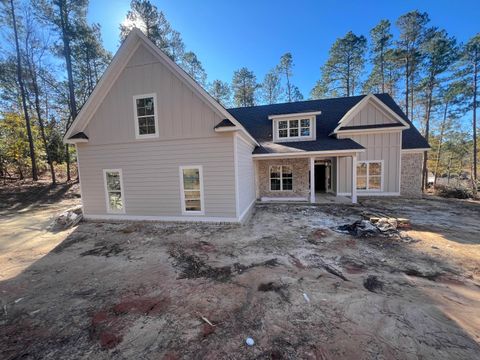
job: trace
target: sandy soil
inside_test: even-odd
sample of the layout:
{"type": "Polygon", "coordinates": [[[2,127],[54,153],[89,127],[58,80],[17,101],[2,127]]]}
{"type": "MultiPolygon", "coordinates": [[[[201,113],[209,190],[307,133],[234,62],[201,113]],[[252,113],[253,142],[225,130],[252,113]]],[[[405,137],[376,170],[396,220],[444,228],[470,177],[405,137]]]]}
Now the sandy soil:
{"type": "Polygon", "coordinates": [[[0,349],[6,359],[111,359],[378,359],[475,359],[480,352],[480,204],[471,202],[434,199],[423,200],[385,199],[363,201],[359,206],[341,205],[303,206],[259,205],[253,218],[244,226],[178,225],[147,223],[82,223],[73,229],[53,234],[47,230],[52,214],[78,200],[71,199],[40,208],[31,207],[26,213],[5,209],[0,220],[1,247],[0,277],[0,349]],[[364,211],[409,218],[412,226],[386,236],[359,238],[335,231],[337,226],[361,219],[364,211]],[[245,346],[247,336],[255,340],[254,347],[245,346]]]}

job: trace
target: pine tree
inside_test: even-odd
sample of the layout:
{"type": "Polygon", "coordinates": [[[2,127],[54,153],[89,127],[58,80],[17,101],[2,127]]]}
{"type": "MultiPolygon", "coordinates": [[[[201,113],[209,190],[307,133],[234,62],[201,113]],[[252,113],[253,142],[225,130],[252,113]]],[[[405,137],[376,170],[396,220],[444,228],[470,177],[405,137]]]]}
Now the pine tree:
{"type": "MultiPolygon", "coordinates": [[[[425,96],[425,131],[424,136],[427,141],[429,140],[431,115],[434,101],[434,93],[441,81],[440,76],[447,71],[456,59],[457,55],[456,40],[448,35],[445,30],[441,30],[431,29],[428,33],[420,49],[422,55],[424,60],[425,72],[426,77],[421,85],[421,88],[425,96]]],[[[428,152],[425,151],[423,165],[423,187],[426,188],[428,180],[428,152]]]]}
{"type": "Polygon", "coordinates": [[[169,37],[171,34],[172,29],[163,12],[158,10],[159,9],[148,0],[132,0],[130,4],[130,9],[127,13],[126,19],[120,26],[120,37],[122,42],[124,40],[133,28],[138,28],[157,46],[168,55],[170,43],[169,37]]]}
{"type": "Polygon", "coordinates": [[[261,86],[257,83],[255,74],[251,71],[244,67],[234,72],[233,81],[232,79],[233,98],[235,106],[239,107],[254,106],[256,102],[256,91],[261,86]]]}
{"type": "MultiPolygon", "coordinates": [[[[68,82],[68,102],[70,113],[69,119],[65,123],[67,129],[77,116],[78,111],[75,86],[76,82],[73,73],[73,62],[74,60],[72,48],[74,40],[79,36],[78,30],[80,24],[86,23],[86,17],[88,0],[39,0],[36,4],[39,16],[43,19],[43,21],[50,24],[60,40],[62,45],[62,50],[60,54],[63,58],[65,62],[68,82]]],[[[65,144],[65,152],[67,168],[67,181],[71,181],[70,166],[70,152],[69,145],[65,144]]]]}
{"type": "Polygon", "coordinates": [[[331,95],[350,96],[355,95],[365,63],[366,43],[366,39],[363,35],[359,36],[350,31],[342,38],[337,39],[329,51],[329,57],[326,63],[321,67],[322,76],[321,80],[316,85],[312,92],[313,97],[331,95]]]}
{"type": "Polygon", "coordinates": [[[261,86],[262,92],[262,100],[267,104],[273,104],[278,102],[281,94],[283,90],[281,86],[281,81],[277,69],[271,69],[265,76],[261,86]]]}
{"type": "Polygon", "coordinates": [[[209,86],[209,92],[214,99],[218,102],[224,106],[228,106],[230,103],[231,92],[229,84],[220,80],[214,80],[209,86]]]}
{"type": "Polygon", "coordinates": [[[381,20],[370,32],[370,36],[371,40],[370,49],[372,68],[370,75],[364,85],[364,92],[377,93],[388,93],[393,97],[396,93],[396,84],[400,76],[394,55],[393,44],[393,35],[391,32],[391,23],[387,20],[381,20]]]}
{"type": "Polygon", "coordinates": [[[27,101],[27,97],[24,78],[24,74],[22,58],[19,42],[19,34],[14,1],[10,0],[10,6],[9,13],[14,36],[14,44],[16,55],[16,71],[19,91],[21,97],[21,101],[28,139],[32,173],[32,179],[37,182],[38,179],[38,174],[36,160],[35,148],[29,111],[27,101]]]}
{"type": "Polygon", "coordinates": [[[462,68],[460,76],[463,76],[466,93],[471,98],[470,108],[472,112],[472,129],[473,147],[472,152],[473,166],[473,172],[472,177],[476,183],[478,179],[478,157],[477,134],[477,128],[478,86],[480,67],[480,33],[478,33],[469,40],[465,45],[462,50],[460,59],[462,68]]]}
{"type": "Polygon", "coordinates": [[[418,78],[419,65],[421,61],[420,47],[425,38],[426,30],[426,26],[430,20],[427,13],[421,13],[415,10],[400,16],[396,23],[400,31],[399,39],[397,42],[397,47],[395,53],[399,63],[404,69],[405,93],[405,114],[410,117],[410,120],[414,121],[414,111],[416,82],[418,78]]]}
{"type": "Polygon", "coordinates": [[[201,85],[205,85],[206,78],[207,76],[205,71],[200,61],[194,52],[189,51],[185,53],[182,59],[182,63],[181,64],[183,69],[195,80],[201,85]]]}

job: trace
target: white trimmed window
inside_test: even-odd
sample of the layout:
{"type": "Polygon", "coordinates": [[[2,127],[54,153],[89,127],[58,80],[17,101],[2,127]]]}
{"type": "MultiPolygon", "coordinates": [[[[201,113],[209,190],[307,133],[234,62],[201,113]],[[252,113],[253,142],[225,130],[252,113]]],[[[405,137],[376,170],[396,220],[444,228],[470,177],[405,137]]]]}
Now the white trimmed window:
{"type": "Polygon", "coordinates": [[[106,198],[106,202],[107,212],[112,213],[124,213],[125,209],[123,188],[122,171],[121,169],[104,169],[104,181],[106,198]]]}
{"type": "Polygon", "coordinates": [[[149,138],[158,136],[157,106],[156,101],[156,94],[147,94],[141,95],[134,96],[134,108],[136,127],[136,138],[149,138]]]}
{"type": "Polygon", "coordinates": [[[291,165],[275,165],[270,167],[270,191],[289,191],[293,190],[293,173],[291,165]]]}
{"type": "Polygon", "coordinates": [[[203,172],[201,166],[180,166],[180,173],[181,198],[182,204],[182,213],[187,214],[195,214],[200,215],[204,214],[203,202],[203,172]]]}
{"type": "Polygon", "coordinates": [[[303,119],[281,120],[278,121],[278,126],[277,135],[278,139],[301,138],[307,138],[311,137],[312,133],[312,118],[301,118],[303,119]]]}
{"type": "Polygon", "coordinates": [[[357,163],[357,190],[376,191],[383,191],[383,161],[364,161],[357,163]]]}

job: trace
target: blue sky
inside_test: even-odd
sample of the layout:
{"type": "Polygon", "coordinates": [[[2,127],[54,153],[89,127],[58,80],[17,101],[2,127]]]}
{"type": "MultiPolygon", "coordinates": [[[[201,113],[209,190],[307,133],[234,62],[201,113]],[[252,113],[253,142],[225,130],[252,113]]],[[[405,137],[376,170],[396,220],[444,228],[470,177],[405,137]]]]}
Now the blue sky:
{"type": "MultiPolygon", "coordinates": [[[[235,69],[245,66],[254,71],[259,82],[266,72],[278,63],[280,56],[289,50],[293,55],[295,64],[293,81],[307,98],[310,91],[320,74],[319,69],[328,56],[328,50],[335,39],[350,31],[367,36],[370,29],[382,19],[389,19],[393,24],[400,15],[415,9],[428,12],[431,19],[431,25],[446,29],[450,34],[456,36],[459,41],[466,41],[480,30],[480,1],[452,0],[432,0],[414,1],[410,0],[382,1],[326,1],[322,0],[300,1],[283,1],[248,0],[240,1],[216,0],[171,0],[167,1],[151,0],[165,15],[174,28],[181,33],[188,49],[195,51],[206,69],[209,81],[217,78],[230,82],[235,69]]],[[[101,1],[90,0],[89,13],[89,21],[101,23],[104,46],[114,53],[119,45],[119,25],[124,19],[129,7],[130,0],[101,1]]]]}

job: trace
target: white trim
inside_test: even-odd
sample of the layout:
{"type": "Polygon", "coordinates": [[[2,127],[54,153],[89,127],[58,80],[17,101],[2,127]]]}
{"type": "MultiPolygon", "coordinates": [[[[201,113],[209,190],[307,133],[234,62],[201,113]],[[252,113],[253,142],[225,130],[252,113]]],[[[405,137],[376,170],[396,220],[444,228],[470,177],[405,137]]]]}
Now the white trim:
{"type": "Polygon", "coordinates": [[[136,42],[134,36],[129,36],[121,45],[112,59],[112,60],[87,100],[68,129],[63,138],[65,143],[74,131],[74,129],[78,126],[80,132],[84,130],[107,94],[120,75],[122,71],[126,66],[133,55],[140,45],[141,44],[136,42]]]}
{"type": "Polygon", "coordinates": [[[79,132],[84,130],[114,83],[125,67],[133,54],[140,44],[140,40],[175,74],[176,74],[198,95],[205,99],[208,104],[217,111],[222,117],[228,119],[242,130],[251,142],[256,145],[260,145],[258,143],[244,127],[220,104],[204,89],[164,53],[138,29],[134,28],[129,34],[118,50],[104,74],[78,115],[69,128],[64,137],[64,141],[70,137],[75,129],[80,128],[79,132]]]}
{"type": "Polygon", "coordinates": [[[292,113],[273,115],[269,115],[268,118],[270,120],[276,119],[293,118],[303,117],[308,116],[308,117],[312,116],[316,116],[321,114],[323,112],[319,111],[315,111],[313,112],[296,113],[292,113]]]}
{"type": "MultiPolygon", "coordinates": [[[[358,161],[356,165],[364,163],[367,164],[366,185],[368,189],[369,181],[369,176],[370,176],[368,172],[369,170],[369,164],[372,163],[381,163],[381,185],[380,192],[384,192],[384,160],[383,159],[379,160],[368,160],[358,161]]],[[[377,192],[380,190],[376,189],[371,189],[373,190],[365,189],[356,189],[358,194],[359,193],[366,193],[377,192]]],[[[355,168],[355,174],[356,172],[356,166],[355,168]]],[[[353,177],[353,172],[352,174],[352,179],[353,177]]],[[[377,176],[379,175],[375,175],[373,176],[377,176]]]]}
{"type": "Polygon", "coordinates": [[[82,210],[82,214],[84,215],[84,206],[83,193],[84,195],[81,176],[80,169],[80,159],[79,155],[78,146],[79,145],[75,144],[77,167],[77,172],[79,181],[80,199],[82,210]]]}
{"type": "Polygon", "coordinates": [[[417,149],[401,149],[401,152],[404,153],[424,153],[425,151],[429,151],[432,149],[430,148],[419,148],[417,149]]]}
{"type": "Polygon", "coordinates": [[[204,191],[203,169],[202,165],[187,165],[183,166],[179,166],[179,171],[181,198],[181,209],[183,215],[200,215],[200,216],[205,214],[204,191]],[[187,169],[195,169],[199,170],[200,189],[200,205],[201,211],[190,211],[186,210],[185,197],[184,183],[183,174],[183,170],[187,169]]]}
{"type": "Polygon", "coordinates": [[[302,197],[261,197],[260,201],[261,200],[263,202],[267,202],[286,201],[297,201],[308,202],[308,198],[302,197]]]}
{"type": "Polygon", "coordinates": [[[236,216],[239,217],[240,213],[240,203],[239,184],[239,173],[238,166],[239,168],[238,161],[238,137],[237,139],[238,134],[236,132],[233,136],[233,148],[234,166],[235,196],[236,216]]]}
{"type": "Polygon", "coordinates": [[[401,188],[402,168],[402,134],[400,134],[399,137],[400,150],[399,159],[399,163],[398,180],[398,191],[401,192],[401,188]]]}
{"type": "Polygon", "coordinates": [[[352,135],[365,135],[369,134],[386,133],[400,132],[407,129],[405,126],[399,126],[395,127],[387,127],[371,129],[355,129],[339,130],[334,134],[343,136],[352,135]]]}
{"type": "Polygon", "coordinates": [[[83,143],[87,143],[90,141],[87,139],[80,138],[78,139],[68,139],[64,140],[64,143],[67,144],[72,144],[83,143]]]}
{"type": "Polygon", "coordinates": [[[238,218],[238,220],[241,224],[242,223],[247,219],[249,214],[256,202],[256,201],[255,197],[252,201],[242,213],[238,218]]]}
{"type": "Polygon", "coordinates": [[[293,166],[288,164],[282,164],[278,165],[270,165],[269,168],[269,191],[272,192],[293,192],[293,166]],[[292,189],[283,190],[283,166],[287,166],[291,168],[292,172],[292,189]],[[271,179],[272,181],[271,174],[271,170],[273,166],[280,167],[280,189],[272,189],[271,184],[272,186],[271,179]]]}
{"type": "MultiPolygon", "coordinates": [[[[400,196],[400,193],[398,192],[357,192],[357,196],[359,197],[374,196],[400,196]]],[[[335,195],[340,196],[351,196],[351,193],[338,193],[335,195]]]]}
{"type": "Polygon", "coordinates": [[[339,166],[339,161],[340,157],[336,156],[336,162],[335,160],[336,168],[336,181],[335,194],[338,195],[339,187],[339,171],[340,173],[339,166]]]}
{"type": "Polygon", "coordinates": [[[315,189],[315,159],[314,157],[310,157],[310,163],[309,161],[310,169],[310,201],[311,203],[315,203],[316,198],[315,189]]]}
{"type": "Polygon", "coordinates": [[[346,125],[352,120],[354,116],[358,114],[361,110],[368,102],[373,101],[373,103],[380,107],[395,119],[405,126],[405,130],[406,129],[410,128],[410,125],[402,118],[391,109],[373,94],[369,94],[360,101],[347,112],[342,118],[339,122],[337,127],[333,130],[332,134],[335,134],[341,127],[346,125]]]}
{"type": "Polygon", "coordinates": [[[217,132],[237,132],[241,130],[241,129],[236,126],[225,126],[227,127],[223,127],[215,128],[214,131],[217,132]]]}
{"type": "Polygon", "coordinates": [[[304,151],[285,153],[280,153],[258,154],[253,154],[252,157],[257,158],[262,158],[277,157],[281,158],[286,157],[309,157],[312,155],[329,155],[334,156],[338,154],[342,154],[344,156],[348,156],[344,154],[348,154],[365,152],[365,149],[353,149],[349,150],[340,150],[318,151],[304,151]]]}
{"type": "Polygon", "coordinates": [[[126,201],[124,193],[124,189],[123,178],[122,169],[103,169],[104,188],[106,205],[106,212],[110,214],[121,214],[125,213],[126,203],[126,201]],[[117,172],[119,173],[120,181],[120,187],[121,187],[120,191],[122,202],[122,209],[120,210],[114,210],[110,208],[109,196],[109,192],[107,184],[107,172],[117,172]]]}
{"type": "Polygon", "coordinates": [[[156,93],[151,93],[145,94],[134,95],[133,98],[135,126],[135,135],[137,140],[144,139],[149,139],[159,137],[158,119],[157,112],[158,114],[157,102],[157,98],[156,93]],[[155,129],[155,133],[151,134],[139,134],[139,118],[137,112],[136,100],[145,98],[153,98],[154,114],[155,129]]]}
{"type": "Polygon", "coordinates": [[[159,216],[137,215],[131,215],[113,214],[105,215],[94,214],[90,215],[83,215],[86,220],[125,221],[150,221],[173,222],[197,222],[228,223],[239,223],[238,219],[234,217],[216,217],[174,216],[159,216]]]}
{"type": "MultiPolygon", "coordinates": [[[[354,155],[352,157],[352,194],[351,199],[353,204],[356,204],[357,202],[357,157],[358,156],[354,155]]],[[[368,170],[368,165],[367,167],[367,172],[368,170]]]]}

